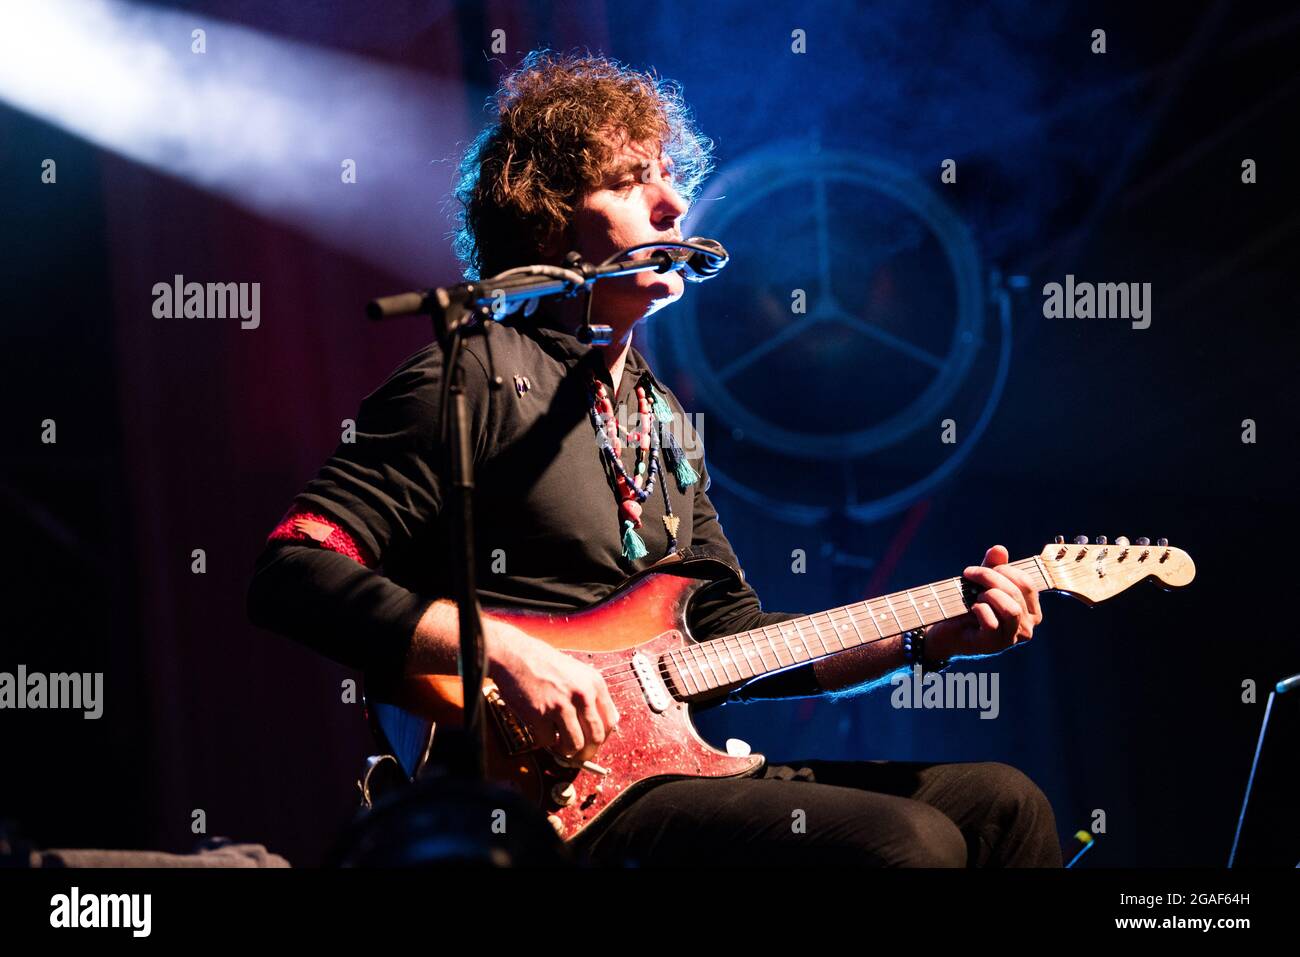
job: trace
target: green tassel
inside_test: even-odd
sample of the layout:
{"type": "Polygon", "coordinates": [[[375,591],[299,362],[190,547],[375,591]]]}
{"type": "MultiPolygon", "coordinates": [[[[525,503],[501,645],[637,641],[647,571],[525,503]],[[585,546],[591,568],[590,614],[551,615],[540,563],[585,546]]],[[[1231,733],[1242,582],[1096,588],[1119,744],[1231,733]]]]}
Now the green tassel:
{"type": "Polygon", "coordinates": [[[697,481],[698,475],[690,464],[685,455],[680,455],[674,469],[677,480],[680,486],[684,488],[693,484],[697,481]]]}
{"type": "Polygon", "coordinates": [[[679,486],[683,489],[697,482],[698,476],[685,455],[671,430],[666,429],[662,431],[664,455],[668,463],[673,469],[679,486]]]}
{"type": "Polygon", "coordinates": [[[671,408],[659,393],[651,387],[650,391],[653,399],[652,404],[653,411],[656,418],[660,423],[670,423],[674,417],[671,408]]]}
{"type": "Polygon", "coordinates": [[[623,535],[623,557],[631,562],[644,557],[647,553],[647,549],[642,539],[634,530],[634,523],[630,520],[624,520],[625,529],[623,535]]]}

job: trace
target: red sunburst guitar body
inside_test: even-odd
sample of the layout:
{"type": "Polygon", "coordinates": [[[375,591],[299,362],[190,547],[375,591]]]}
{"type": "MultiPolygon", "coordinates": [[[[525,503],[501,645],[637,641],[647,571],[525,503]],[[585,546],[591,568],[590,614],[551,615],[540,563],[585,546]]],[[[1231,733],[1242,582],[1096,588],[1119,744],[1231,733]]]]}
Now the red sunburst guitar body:
{"type": "MultiPolygon", "coordinates": [[[[567,766],[552,752],[535,744],[503,702],[489,679],[485,682],[487,734],[485,763],[489,779],[514,787],[545,810],[563,839],[569,840],[585,829],[614,805],[654,779],[689,776],[720,777],[747,775],[763,767],[762,755],[733,756],[710,745],[694,730],[685,689],[673,689],[653,663],[691,643],[685,617],[691,596],[711,580],[728,573],[725,567],[704,558],[680,563],[680,572],[646,572],[628,581],[606,600],[581,611],[560,614],[512,610],[484,610],[484,618],[504,621],[607,674],[620,674],[606,681],[621,721],[593,759],[607,774],[567,766]],[[631,669],[634,655],[653,664],[642,680],[631,669]],[[645,683],[659,683],[660,687],[647,689],[645,683]]],[[[371,703],[379,723],[393,748],[409,752],[397,755],[408,774],[414,775],[437,725],[460,726],[463,708],[462,684],[459,676],[431,675],[406,679],[385,701],[371,703]],[[413,749],[402,749],[397,741],[411,742],[413,749]]],[[[726,691],[708,696],[716,702],[726,691]]]]}

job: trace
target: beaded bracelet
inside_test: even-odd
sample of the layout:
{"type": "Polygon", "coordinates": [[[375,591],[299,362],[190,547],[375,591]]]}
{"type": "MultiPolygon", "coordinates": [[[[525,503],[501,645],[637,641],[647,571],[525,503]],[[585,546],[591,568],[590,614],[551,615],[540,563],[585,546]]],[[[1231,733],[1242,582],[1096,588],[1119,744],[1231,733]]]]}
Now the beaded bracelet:
{"type": "Polygon", "coordinates": [[[926,657],[925,648],[925,628],[919,628],[903,633],[903,647],[905,658],[909,666],[916,664],[920,664],[923,674],[929,672],[939,672],[946,668],[951,662],[947,659],[932,661],[926,657]]]}

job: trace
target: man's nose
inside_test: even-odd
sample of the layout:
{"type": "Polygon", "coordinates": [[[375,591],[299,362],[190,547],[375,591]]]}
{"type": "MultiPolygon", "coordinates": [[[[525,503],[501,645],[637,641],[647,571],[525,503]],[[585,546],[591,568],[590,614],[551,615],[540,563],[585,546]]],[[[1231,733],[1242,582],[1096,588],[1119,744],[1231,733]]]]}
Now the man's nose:
{"type": "Polygon", "coordinates": [[[684,216],[689,206],[687,202],[670,183],[660,181],[659,200],[656,204],[656,225],[671,228],[684,216]]]}

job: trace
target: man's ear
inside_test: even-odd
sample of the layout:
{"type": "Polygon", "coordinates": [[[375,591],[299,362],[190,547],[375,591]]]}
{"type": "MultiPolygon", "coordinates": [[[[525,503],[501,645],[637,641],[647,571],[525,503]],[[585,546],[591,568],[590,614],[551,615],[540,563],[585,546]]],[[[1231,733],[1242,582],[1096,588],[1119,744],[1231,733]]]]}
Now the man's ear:
{"type": "Polygon", "coordinates": [[[572,222],[565,224],[562,230],[553,231],[543,246],[541,253],[545,261],[558,264],[569,251],[575,248],[576,241],[572,222]]]}
{"type": "Polygon", "coordinates": [[[539,255],[543,261],[554,261],[558,259],[561,254],[557,251],[560,244],[560,235],[557,231],[552,231],[543,243],[539,251],[539,255]]]}

